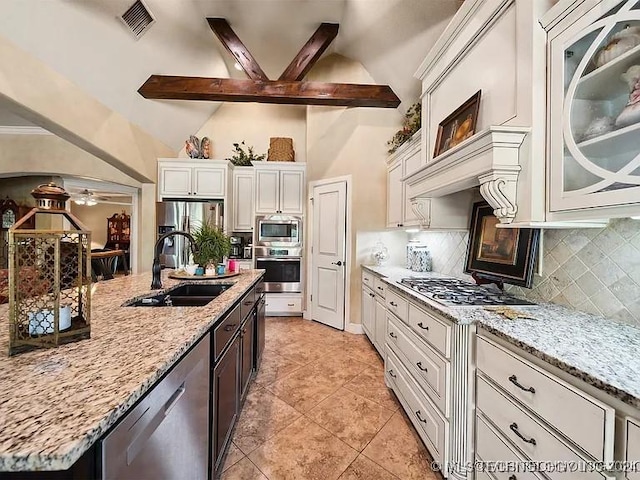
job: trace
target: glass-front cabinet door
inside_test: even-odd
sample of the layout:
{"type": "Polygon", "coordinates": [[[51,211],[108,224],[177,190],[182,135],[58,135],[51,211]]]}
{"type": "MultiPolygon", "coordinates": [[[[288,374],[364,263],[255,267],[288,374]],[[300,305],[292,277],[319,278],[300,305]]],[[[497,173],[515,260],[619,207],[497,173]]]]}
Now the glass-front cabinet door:
{"type": "Polygon", "coordinates": [[[564,28],[554,27],[549,33],[549,73],[550,77],[549,102],[549,174],[550,186],[549,205],[551,213],[598,207],[605,207],[640,204],[640,0],[604,1],[564,28]]]}

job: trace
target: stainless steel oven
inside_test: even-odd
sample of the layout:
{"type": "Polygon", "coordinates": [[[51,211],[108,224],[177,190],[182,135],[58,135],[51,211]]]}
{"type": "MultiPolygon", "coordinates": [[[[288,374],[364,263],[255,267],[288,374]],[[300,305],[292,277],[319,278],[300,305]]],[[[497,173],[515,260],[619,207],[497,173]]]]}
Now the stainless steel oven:
{"type": "Polygon", "coordinates": [[[256,259],[256,269],[265,269],[264,284],[264,292],[302,292],[302,248],[283,248],[265,247],[259,246],[255,247],[256,259]]]}
{"type": "Polygon", "coordinates": [[[256,230],[257,240],[256,245],[263,246],[274,246],[297,247],[301,246],[302,242],[302,220],[300,217],[280,215],[271,215],[267,216],[260,216],[256,218],[256,230]]]}

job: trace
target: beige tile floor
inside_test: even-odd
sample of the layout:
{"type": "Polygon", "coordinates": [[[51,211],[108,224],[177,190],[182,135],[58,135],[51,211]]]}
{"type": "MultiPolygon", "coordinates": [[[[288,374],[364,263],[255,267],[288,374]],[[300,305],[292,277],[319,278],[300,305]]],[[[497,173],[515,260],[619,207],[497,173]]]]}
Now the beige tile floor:
{"type": "Polygon", "coordinates": [[[222,476],[222,480],[413,480],[433,480],[442,478],[429,469],[430,457],[402,410],[393,393],[385,386],[383,378],[383,362],[365,336],[341,332],[317,323],[293,317],[269,317],[266,321],[266,347],[260,370],[250,390],[234,433],[222,476]]]}

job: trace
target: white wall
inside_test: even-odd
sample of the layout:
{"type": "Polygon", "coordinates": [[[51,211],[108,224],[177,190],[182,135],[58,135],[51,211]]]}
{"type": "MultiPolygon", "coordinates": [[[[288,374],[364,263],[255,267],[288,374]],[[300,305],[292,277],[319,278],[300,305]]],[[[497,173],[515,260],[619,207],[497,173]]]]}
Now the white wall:
{"type": "MultiPolygon", "coordinates": [[[[253,146],[256,154],[266,154],[269,147],[269,138],[274,137],[288,137],[293,139],[295,155],[295,160],[299,162],[306,162],[306,106],[260,104],[256,103],[224,103],[195,134],[200,139],[206,136],[212,140],[212,158],[219,159],[229,158],[233,153],[233,143],[239,143],[244,140],[246,145],[245,152],[249,146],[253,146]]],[[[179,153],[179,157],[187,157],[184,147],[179,153]]]]}
{"type": "MultiPolygon", "coordinates": [[[[384,229],[386,224],[386,143],[400,127],[401,115],[396,109],[366,108],[342,108],[309,106],[307,110],[307,180],[314,181],[352,174],[352,226],[351,277],[347,281],[350,292],[350,307],[351,317],[346,322],[360,323],[361,299],[361,259],[369,257],[372,244],[376,242],[377,235],[370,236],[366,232],[378,232],[384,229]]],[[[309,80],[336,82],[363,83],[376,83],[359,62],[333,54],[321,60],[308,75],[309,80]]]]}

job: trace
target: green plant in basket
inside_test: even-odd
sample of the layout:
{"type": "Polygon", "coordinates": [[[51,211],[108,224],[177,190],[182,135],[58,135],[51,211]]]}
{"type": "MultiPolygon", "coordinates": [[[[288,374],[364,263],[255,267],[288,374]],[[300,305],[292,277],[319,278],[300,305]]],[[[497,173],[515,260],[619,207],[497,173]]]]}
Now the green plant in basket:
{"type": "Polygon", "coordinates": [[[198,250],[193,256],[194,261],[201,266],[206,267],[221,262],[224,257],[229,255],[231,251],[231,245],[229,237],[224,233],[222,229],[208,222],[204,222],[191,232],[198,250]]]}

